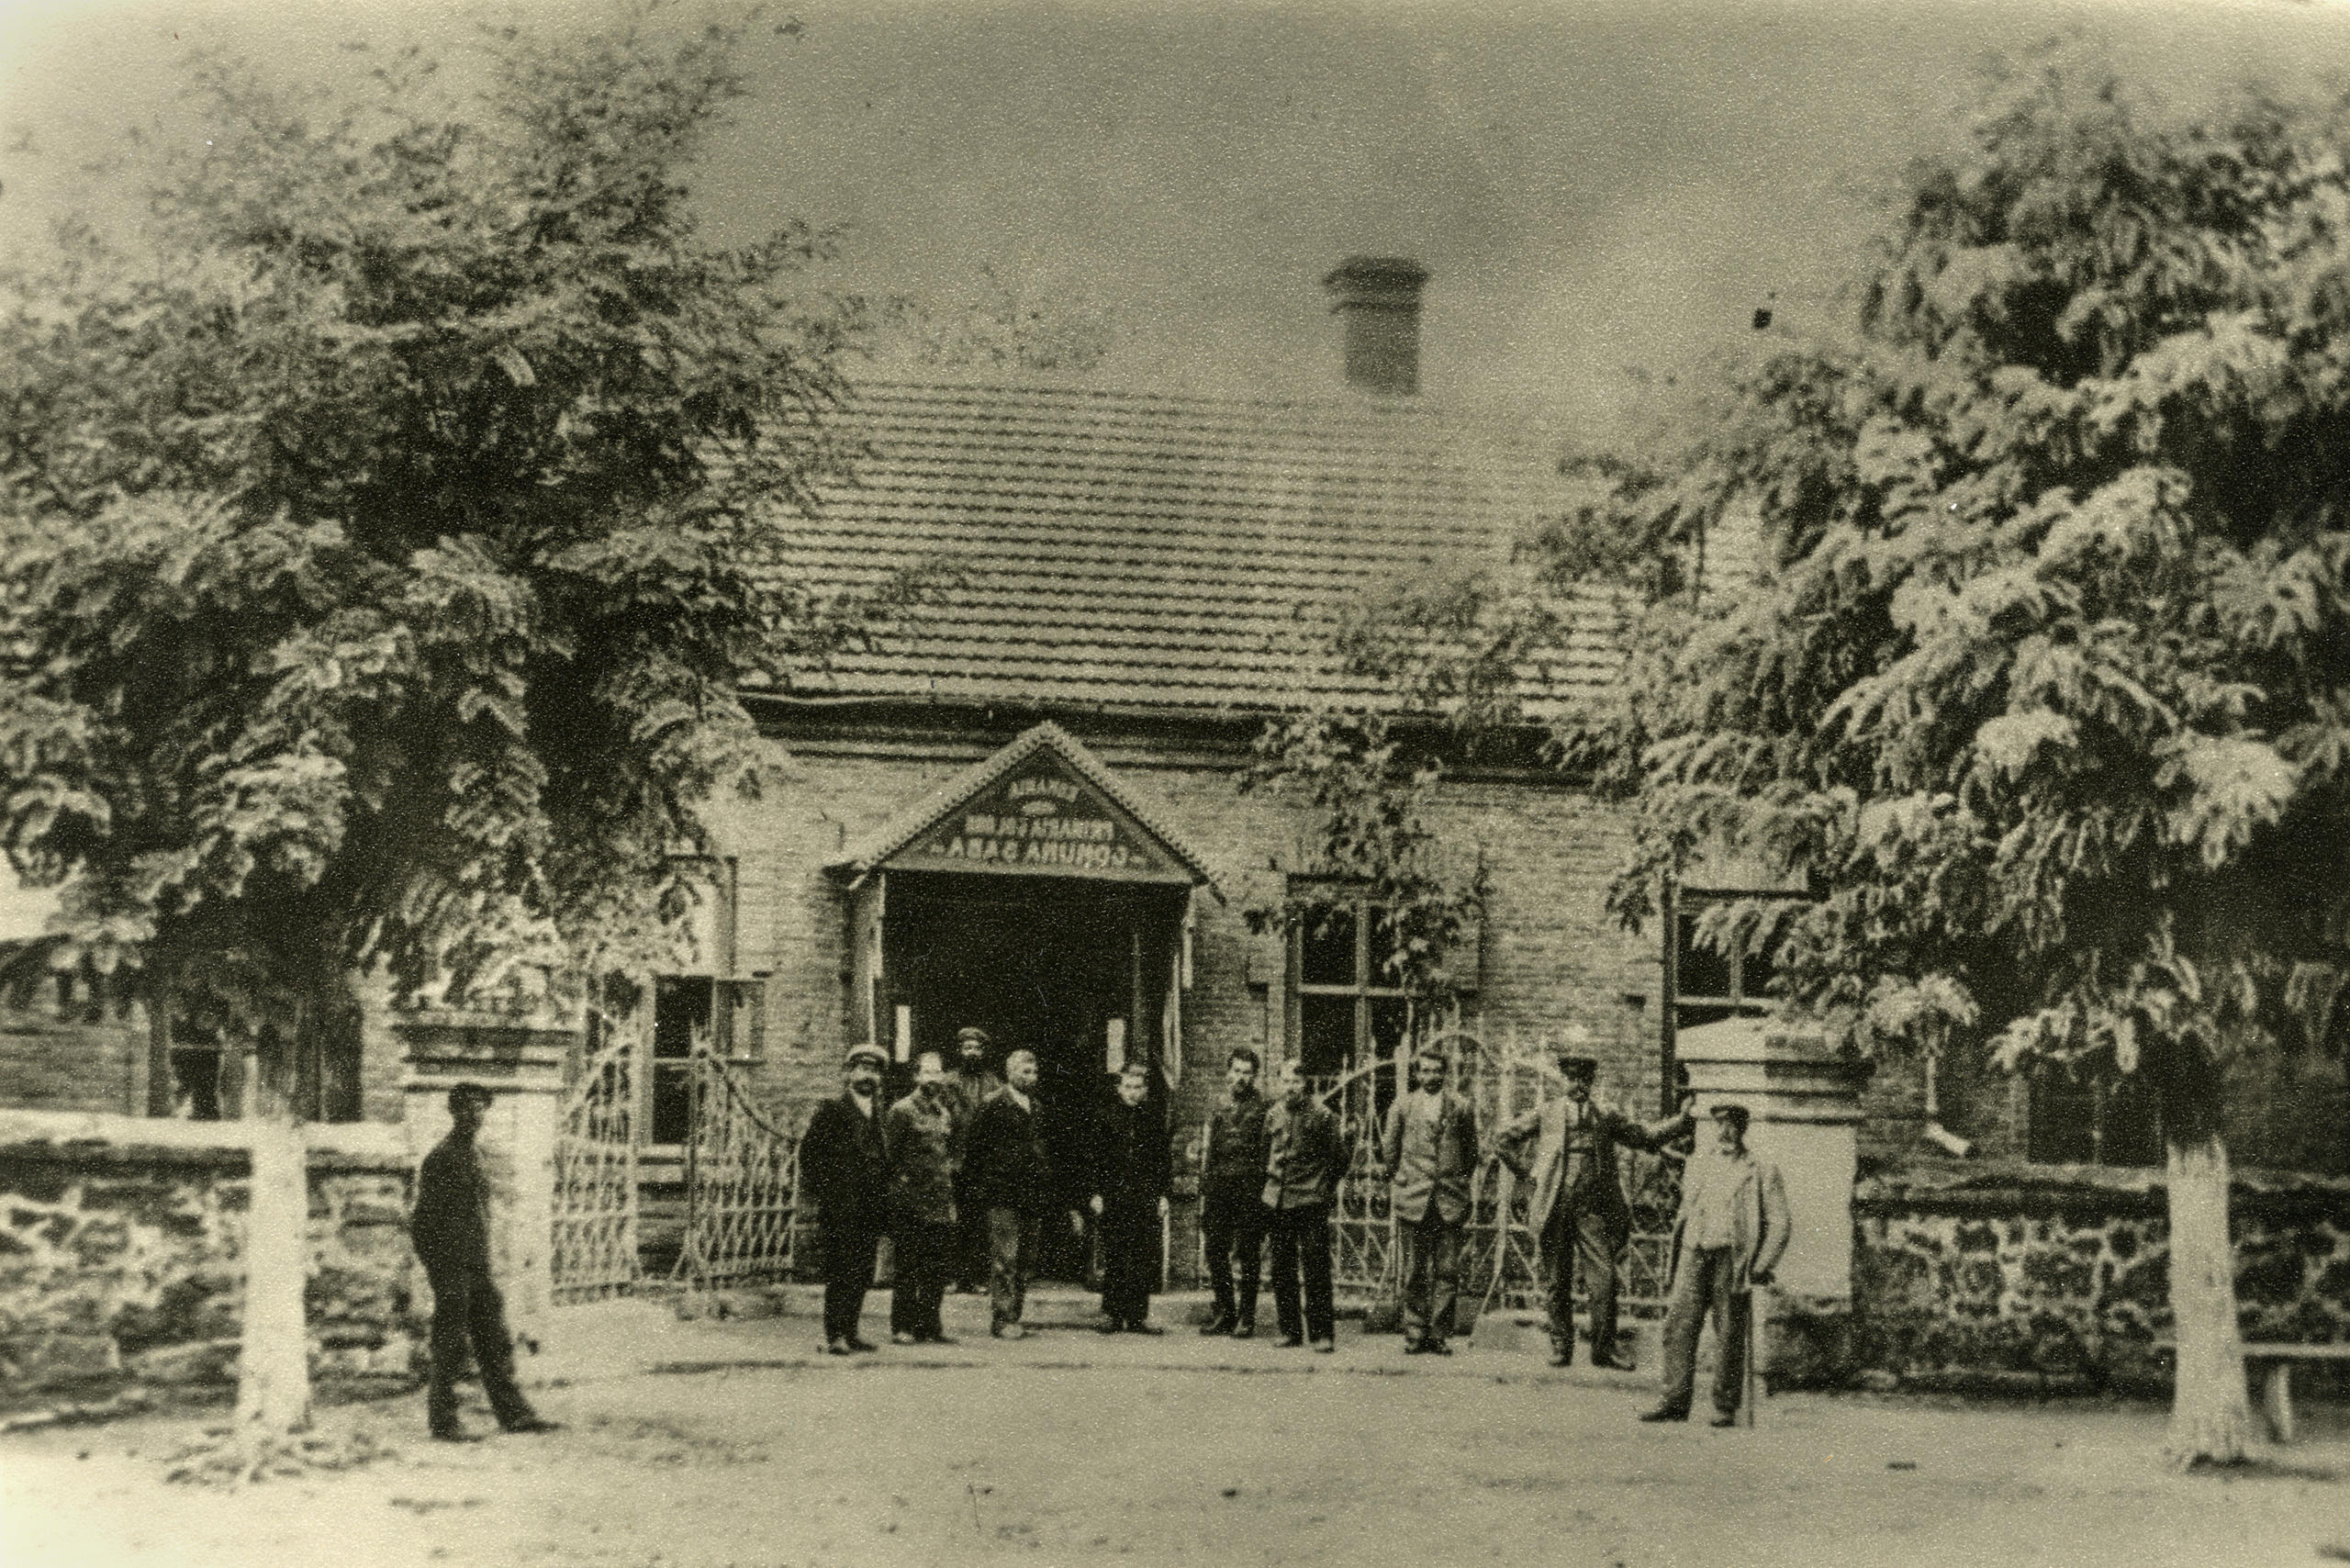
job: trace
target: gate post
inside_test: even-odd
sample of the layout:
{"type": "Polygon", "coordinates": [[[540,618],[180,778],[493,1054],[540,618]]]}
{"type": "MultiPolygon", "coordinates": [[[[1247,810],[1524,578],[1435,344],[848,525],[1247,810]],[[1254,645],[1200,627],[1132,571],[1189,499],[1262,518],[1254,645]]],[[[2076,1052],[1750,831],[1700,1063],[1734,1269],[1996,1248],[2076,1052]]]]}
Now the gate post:
{"type": "Polygon", "coordinates": [[[1792,1226],[1791,1245],[1775,1271],[1775,1284],[1757,1293],[1756,1309],[1766,1333],[1762,1370],[1774,1388],[1834,1385],[1849,1373],[1852,1360],[1852,1200],[1856,1170],[1860,1095],[1874,1064],[1835,1053],[1821,1034],[1794,1032],[1772,1018],[1733,1018],[1685,1030],[1678,1036],[1678,1059],[1687,1070],[1704,1141],[1706,1115],[1716,1103],[1745,1104],[1751,1115],[1748,1147],[1762,1159],[1777,1164],[1785,1181],[1792,1226]]]}
{"type": "Polygon", "coordinates": [[[556,1123],[566,1057],[576,1052],[582,1035],[578,1027],[498,1015],[434,1011],[408,1014],[391,1025],[403,1045],[404,1119],[411,1156],[418,1160],[449,1130],[446,1092],[456,1081],[477,1081],[493,1095],[477,1144],[482,1170],[494,1195],[491,1218],[492,1265],[509,1305],[510,1324],[519,1339],[543,1338],[552,1297],[551,1258],[556,1123]]]}

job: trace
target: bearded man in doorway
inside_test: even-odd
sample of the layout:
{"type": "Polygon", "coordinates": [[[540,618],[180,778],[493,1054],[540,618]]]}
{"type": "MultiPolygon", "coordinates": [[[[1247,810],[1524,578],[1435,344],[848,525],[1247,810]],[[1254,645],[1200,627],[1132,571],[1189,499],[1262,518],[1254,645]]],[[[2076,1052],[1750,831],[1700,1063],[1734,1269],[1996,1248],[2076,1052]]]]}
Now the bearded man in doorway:
{"type": "Polygon", "coordinates": [[[941,1087],[950,1115],[952,1149],[956,1166],[955,1198],[957,1218],[952,1273],[957,1294],[974,1294],[988,1277],[990,1254],[985,1204],[971,1191],[966,1173],[969,1128],[981,1106],[1004,1088],[1004,1080],[990,1066],[993,1041],[984,1029],[968,1025],[957,1031],[956,1058],[941,1087]]]}

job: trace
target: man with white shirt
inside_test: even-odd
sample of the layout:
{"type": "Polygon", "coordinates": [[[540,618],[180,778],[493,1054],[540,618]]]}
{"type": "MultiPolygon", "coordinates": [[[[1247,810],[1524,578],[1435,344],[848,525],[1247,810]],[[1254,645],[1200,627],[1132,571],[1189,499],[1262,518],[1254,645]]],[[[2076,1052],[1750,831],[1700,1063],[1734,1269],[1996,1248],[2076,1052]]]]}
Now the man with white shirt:
{"type": "Polygon", "coordinates": [[[1792,1236],[1789,1210],[1782,1175],[1775,1166],[1758,1160],[1744,1146],[1749,1113],[1744,1105],[1718,1104],[1709,1111],[1716,1126],[1716,1147],[1692,1159],[1685,1175],[1675,1231],[1673,1280],[1664,1327],[1664,1367],[1662,1402],[1639,1418],[1652,1422],[1685,1420],[1692,1406],[1697,1345],[1704,1319],[1712,1315],[1717,1337],[1713,1427],[1733,1427],[1741,1403],[1753,1286],[1769,1284],[1792,1236]]]}
{"type": "Polygon", "coordinates": [[[1527,1220],[1536,1242],[1536,1267],[1545,1284],[1552,1366],[1571,1365],[1575,1335],[1572,1302],[1576,1275],[1582,1273],[1589,1303],[1591,1361],[1597,1367],[1631,1370],[1617,1357],[1617,1260],[1631,1233],[1629,1210],[1622,1190],[1617,1150],[1624,1146],[1652,1150],[1686,1132],[1693,1124],[1684,1112],[1651,1124],[1638,1123],[1592,1100],[1598,1062],[1579,1049],[1590,1044],[1589,1031],[1579,1025],[1570,1031],[1557,1058],[1565,1081],[1565,1093],[1509,1123],[1495,1138],[1495,1158],[1534,1186],[1527,1220]]]}

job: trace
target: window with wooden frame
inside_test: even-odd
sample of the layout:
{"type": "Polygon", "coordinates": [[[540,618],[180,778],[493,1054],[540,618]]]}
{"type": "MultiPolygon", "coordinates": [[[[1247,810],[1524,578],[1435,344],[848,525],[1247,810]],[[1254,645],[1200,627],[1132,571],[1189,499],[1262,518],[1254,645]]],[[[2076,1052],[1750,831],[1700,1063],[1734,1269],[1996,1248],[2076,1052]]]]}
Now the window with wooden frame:
{"type": "Polygon", "coordinates": [[[1674,890],[1674,946],[1672,1002],[1676,1027],[1685,1029],[1735,1016],[1757,1016],[1775,1011],[1777,1003],[1767,991],[1775,974],[1770,949],[1757,955],[1702,946],[1697,940],[1698,921],[1709,906],[1729,902],[1761,899],[1800,899],[1807,895],[1790,892],[1708,890],[1684,888],[1674,890]]]}
{"type": "Polygon", "coordinates": [[[691,1059],[699,1049],[733,1063],[755,1061],[764,1056],[765,976],[744,976],[736,970],[737,864],[733,858],[696,857],[686,865],[701,893],[691,921],[694,932],[692,969],[654,977],[654,1016],[644,1112],[647,1142],[681,1145],[689,1137],[691,1112],[691,1059]]]}
{"type": "Polygon", "coordinates": [[[2112,1078],[2075,1074],[2061,1065],[2051,1063],[2035,1068],[2028,1081],[2027,1157],[2031,1162],[2088,1164],[2142,1167],[2162,1163],[2165,1156],[2160,1117],[2155,1097],[2144,1081],[2134,1073],[2112,1078]]]}
{"type": "Polygon", "coordinates": [[[1391,1058],[1406,1035],[1409,1005],[1394,976],[1384,972],[1380,959],[1392,948],[1384,908],[1335,890],[1328,907],[1301,922],[1292,933],[1292,1034],[1301,1065],[1310,1077],[1332,1078],[1371,1062],[1391,1058]]]}

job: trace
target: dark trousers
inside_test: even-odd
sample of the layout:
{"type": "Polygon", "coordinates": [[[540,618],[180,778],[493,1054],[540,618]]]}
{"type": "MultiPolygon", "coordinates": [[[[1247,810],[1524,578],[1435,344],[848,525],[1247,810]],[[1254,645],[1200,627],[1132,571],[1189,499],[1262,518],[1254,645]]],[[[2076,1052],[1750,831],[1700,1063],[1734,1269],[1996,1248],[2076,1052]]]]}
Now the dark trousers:
{"type": "Polygon", "coordinates": [[[989,1285],[991,1322],[998,1327],[1020,1322],[1024,1305],[1024,1289],[1029,1271],[1034,1267],[1039,1240],[1039,1221],[1035,1214],[1013,1208],[992,1206],[985,1210],[989,1249],[989,1285]]]}
{"type": "Polygon", "coordinates": [[[1116,1323],[1141,1324],[1148,1316],[1150,1296],[1158,1284],[1161,1271],[1162,1232],[1155,1198],[1137,1201],[1105,1200],[1098,1231],[1102,1251],[1102,1301],[1103,1313],[1116,1323]]]}
{"type": "Polygon", "coordinates": [[[1706,1316],[1713,1316],[1717,1338],[1717,1359],[1712,1388],[1714,1406],[1721,1415],[1732,1415],[1741,1406],[1751,1301],[1751,1294],[1734,1289],[1735,1274],[1729,1248],[1684,1248],[1681,1253],[1664,1322],[1662,1406],[1686,1413],[1693,1400],[1697,1345],[1706,1316]]]}
{"type": "Polygon", "coordinates": [[[822,1231],[822,1256],[824,1277],[823,1320],[827,1340],[855,1338],[866,1294],[874,1286],[879,1231],[867,1226],[840,1226],[826,1225],[822,1231]]]}
{"type": "Polygon", "coordinates": [[[431,1370],[428,1389],[428,1423],[432,1431],[454,1430],[458,1423],[455,1381],[470,1356],[499,1426],[509,1428],[534,1419],[534,1412],[514,1380],[511,1339],[504,1318],[502,1296],[486,1271],[461,1268],[427,1270],[435,1305],[430,1333],[431,1370]]]}
{"type": "Polygon", "coordinates": [[[990,1279],[991,1249],[987,1206],[979,1201],[959,1175],[954,1180],[957,1216],[952,1262],[953,1282],[959,1290],[975,1291],[990,1279]]]}
{"type": "Polygon", "coordinates": [[[1563,1197],[1552,1209],[1540,1241],[1542,1265],[1548,1274],[1547,1305],[1549,1331],[1554,1351],[1571,1356],[1574,1340],[1572,1300],[1577,1275],[1582,1277],[1589,1304],[1590,1340],[1595,1357],[1613,1360],[1616,1352],[1618,1282],[1616,1247],[1617,1232],[1606,1215],[1575,1207],[1563,1197]]]}
{"type": "Polygon", "coordinates": [[[942,1338],[941,1305],[960,1233],[955,1224],[913,1223],[900,1225],[893,1234],[895,1268],[890,1315],[892,1333],[908,1333],[919,1338],[942,1338]]]}
{"type": "Polygon", "coordinates": [[[1253,1197],[1211,1205],[1203,1215],[1203,1237],[1208,1273],[1216,1313],[1225,1319],[1253,1324],[1259,1294],[1263,1248],[1273,1213],[1253,1197]]]}
{"type": "Polygon", "coordinates": [[[1328,1205],[1316,1205],[1267,1211],[1270,1220],[1272,1286],[1279,1327],[1283,1338],[1305,1337],[1318,1341],[1334,1338],[1332,1264],[1328,1205]],[[1301,1282],[1303,1288],[1303,1314],[1301,1318],[1301,1282]]]}
{"type": "Polygon", "coordinates": [[[1461,1226],[1443,1219],[1432,1203],[1418,1222],[1399,1225],[1397,1232],[1401,1253],[1401,1321],[1405,1344],[1445,1343],[1454,1329],[1458,1298],[1459,1259],[1461,1226]]]}

